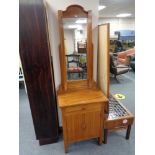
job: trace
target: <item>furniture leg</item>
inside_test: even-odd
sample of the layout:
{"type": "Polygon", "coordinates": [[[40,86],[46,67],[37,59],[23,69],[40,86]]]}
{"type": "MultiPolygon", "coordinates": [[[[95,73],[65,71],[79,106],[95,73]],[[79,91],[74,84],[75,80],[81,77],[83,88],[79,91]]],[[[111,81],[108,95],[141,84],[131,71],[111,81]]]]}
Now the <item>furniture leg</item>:
{"type": "Polygon", "coordinates": [[[108,133],[108,129],[104,129],[104,144],[107,144],[107,139],[108,133]]]}
{"type": "Polygon", "coordinates": [[[116,74],[115,73],[114,78],[117,80],[116,74]]]}
{"type": "Polygon", "coordinates": [[[64,148],[66,154],[68,151],[68,145],[64,140],[64,148]]]}
{"type": "Polygon", "coordinates": [[[98,144],[101,145],[102,143],[102,137],[98,137],[98,144]]]}
{"type": "Polygon", "coordinates": [[[117,79],[117,75],[114,75],[115,80],[116,78],[117,83],[119,83],[119,80],[117,79]]]}
{"type": "Polygon", "coordinates": [[[82,72],[82,80],[84,77],[84,72],[82,72]]]}
{"type": "Polygon", "coordinates": [[[127,131],[126,134],[126,139],[128,140],[130,136],[131,126],[132,125],[128,125],[127,131]]]}
{"type": "Polygon", "coordinates": [[[71,76],[69,72],[68,73],[68,79],[72,78],[69,76],[71,76]]]}

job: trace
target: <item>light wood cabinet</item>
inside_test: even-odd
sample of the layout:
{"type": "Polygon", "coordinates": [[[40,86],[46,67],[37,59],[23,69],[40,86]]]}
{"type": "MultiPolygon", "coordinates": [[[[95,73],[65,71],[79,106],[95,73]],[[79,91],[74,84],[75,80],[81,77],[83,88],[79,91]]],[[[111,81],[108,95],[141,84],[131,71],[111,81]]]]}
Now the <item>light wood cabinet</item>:
{"type": "Polygon", "coordinates": [[[98,143],[101,144],[102,142],[103,134],[102,136],[103,130],[103,123],[104,107],[107,102],[106,98],[100,90],[85,89],[79,91],[60,94],[58,96],[58,101],[59,105],[62,110],[63,130],[64,140],[64,144],[65,152],[67,152],[67,147],[70,143],[78,141],[85,140],[92,138],[98,138],[98,143]]]}

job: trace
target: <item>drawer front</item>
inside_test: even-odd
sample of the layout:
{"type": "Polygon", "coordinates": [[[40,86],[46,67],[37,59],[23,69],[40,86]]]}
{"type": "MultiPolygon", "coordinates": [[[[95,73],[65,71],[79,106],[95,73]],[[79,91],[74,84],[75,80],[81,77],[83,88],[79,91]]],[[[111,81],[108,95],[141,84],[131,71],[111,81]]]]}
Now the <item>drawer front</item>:
{"type": "Polygon", "coordinates": [[[113,120],[109,120],[105,121],[104,127],[108,129],[112,129],[117,127],[121,127],[131,125],[133,122],[133,117],[127,117],[125,118],[113,120]]]}
{"type": "Polygon", "coordinates": [[[102,105],[98,103],[96,104],[82,105],[76,106],[68,107],[64,109],[65,113],[76,112],[84,112],[94,110],[92,111],[97,110],[101,110],[102,105]]]}

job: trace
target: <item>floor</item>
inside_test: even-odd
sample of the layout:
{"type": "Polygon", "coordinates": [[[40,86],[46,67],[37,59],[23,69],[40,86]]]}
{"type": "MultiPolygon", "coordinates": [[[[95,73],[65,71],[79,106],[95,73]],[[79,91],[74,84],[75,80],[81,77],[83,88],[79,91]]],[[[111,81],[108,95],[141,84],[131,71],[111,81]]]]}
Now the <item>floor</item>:
{"type": "MultiPolygon", "coordinates": [[[[19,94],[19,103],[20,101],[19,110],[19,114],[20,118],[19,121],[20,125],[19,132],[20,130],[19,137],[19,142],[20,140],[19,149],[19,154],[22,155],[64,155],[64,153],[63,140],[61,136],[60,139],[58,143],[40,146],[39,145],[37,140],[35,140],[35,135],[32,121],[30,109],[27,96],[24,89],[20,89],[19,94]]],[[[68,155],[134,155],[135,153],[135,129],[134,124],[132,127],[130,139],[129,140],[125,140],[125,131],[119,131],[110,133],[108,137],[108,143],[100,146],[97,143],[96,139],[93,139],[86,141],[75,143],[70,145],[68,155]]],[[[113,78],[111,76],[110,81],[110,86],[111,94],[120,93],[124,94],[126,97],[122,102],[134,115],[135,111],[135,89],[134,91],[135,83],[135,79],[134,81],[135,76],[133,72],[129,72],[129,73],[119,76],[118,77],[119,83],[113,78]]]]}

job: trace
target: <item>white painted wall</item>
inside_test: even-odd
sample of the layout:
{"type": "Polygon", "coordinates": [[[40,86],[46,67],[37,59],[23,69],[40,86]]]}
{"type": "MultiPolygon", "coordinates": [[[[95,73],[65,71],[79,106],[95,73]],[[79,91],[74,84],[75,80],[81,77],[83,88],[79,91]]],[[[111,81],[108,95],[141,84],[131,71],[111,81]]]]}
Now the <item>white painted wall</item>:
{"type": "Polygon", "coordinates": [[[96,80],[97,62],[97,33],[95,33],[95,28],[98,24],[98,9],[99,1],[97,0],[89,2],[88,1],[88,0],[50,0],[46,0],[46,4],[48,17],[49,30],[50,42],[52,51],[53,61],[54,71],[56,88],[58,89],[58,87],[60,83],[60,70],[59,53],[58,46],[60,42],[59,40],[58,21],[58,10],[64,10],[70,5],[77,4],[83,6],[85,10],[92,10],[92,19],[93,37],[94,55],[94,79],[96,80]]]}
{"type": "Polygon", "coordinates": [[[68,29],[64,29],[64,33],[65,43],[65,48],[66,52],[65,50],[66,54],[73,54],[74,50],[74,30],[68,29]]]}
{"type": "Polygon", "coordinates": [[[135,18],[99,18],[99,24],[110,23],[110,34],[111,36],[114,35],[114,31],[121,30],[135,30],[135,18]]]}

